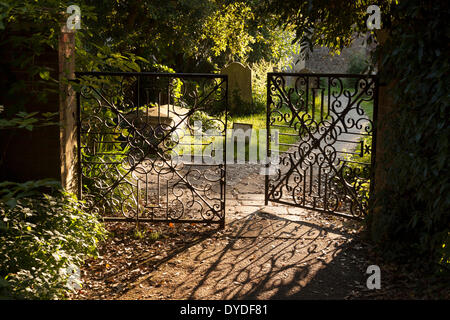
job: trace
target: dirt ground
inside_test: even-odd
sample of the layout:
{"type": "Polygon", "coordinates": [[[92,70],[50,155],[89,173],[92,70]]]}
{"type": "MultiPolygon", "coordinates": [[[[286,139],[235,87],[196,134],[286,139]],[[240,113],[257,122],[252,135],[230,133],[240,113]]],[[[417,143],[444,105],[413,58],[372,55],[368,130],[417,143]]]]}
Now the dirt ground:
{"type": "MultiPolygon", "coordinates": [[[[380,263],[371,252],[370,246],[361,239],[362,225],[356,221],[306,210],[279,205],[264,206],[264,178],[255,167],[229,167],[228,171],[227,216],[226,227],[220,231],[216,226],[207,226],[199,224],[141,224],[138,231],[133,224],[121,223],[109,223],[110,238],[100,245],[100,258],[88,260],[82,270],[83,288],[68,298],[75,299],[126,300],[213,299],[223,300],[238,299],[397,299],[427,298],[427,292],[418,285],[420,281],[409,273],[402,277],[400,272],[391,266],[380,264],[382,290],[369,290],[366,285],[368,265],[380,263]]],[[[430,284],[421,284],[428,289],[430,284]]]]}

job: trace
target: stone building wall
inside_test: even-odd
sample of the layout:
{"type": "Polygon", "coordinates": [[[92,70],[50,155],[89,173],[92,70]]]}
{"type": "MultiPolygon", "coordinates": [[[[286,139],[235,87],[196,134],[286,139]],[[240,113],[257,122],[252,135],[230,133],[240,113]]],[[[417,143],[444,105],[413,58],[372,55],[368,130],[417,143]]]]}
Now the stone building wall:
{"type": "Polygon", "coordinates": [[[371,48],[364,44],[364,38],[357,38],[349,48],[344,48],[339,55],[331,55],[330,50],[326,47],[315,47],[313,53],[310,52],[308,58],[303,60],[299,55],[295,55],[293,59],[296,63],[293,71],[290,67],[282,68],[284,71],[291,72],[303,72],[306,68],[309,72],[318,73],[348,73],[348,69],[351,59],[356,55],[362,55],[368,58],[371,48]]]}
{"type": "Polygon", "coordinates": [[[320,47],[314,48],[313,53],[310,53],[310,57],[305,61],[305,68],[312,72],[317,73],[346,73],[351,61],[352,57],[359,54],[366,56],[368,55],[368,49],[363,43],[363,38],[355,40],[351,47],[343,49],[340,55],[331,55],[328,48],[324,47],[320,47]]]}

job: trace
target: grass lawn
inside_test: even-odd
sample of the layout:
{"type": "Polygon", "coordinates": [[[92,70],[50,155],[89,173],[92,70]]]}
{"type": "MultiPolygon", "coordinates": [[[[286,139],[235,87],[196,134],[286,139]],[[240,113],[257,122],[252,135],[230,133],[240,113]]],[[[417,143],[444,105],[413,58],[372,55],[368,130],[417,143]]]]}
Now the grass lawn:
{"type": "MultiPolygon", "coordinates": [[[[249,149],[254,148],[259,144],[260,147],[266,148],[266,140],[265,135],[261,135],[261,138],[260,137],[261,130],[267,130],[266,119],[266,112],[262,113],[245,116],[238,116],[232,117],[229,121],[229,126],[230,130],[233,126],[233,123],[243,123],[252,125],[253,135],[249,145],[246,145],[246,153],[248,154],[249,149]],[[259,139],[263,139],[263,141],[259,143],[259,139]]],[[[271,126],[271,132],[273,135],[274,130],[278,130],[279,134],[279,151],[282,152],[289,150],[290,144],[294,144],[298,139],[298,132],[293,128],[288,126],[288,124],[284,121],[276,121],[274,125],[281,125],[278,127],[271,126]]],[[[282,113],[288,113],[287,107],[282,113]]],[[[237,156],[237,152],[235,149],[235,157],[237,156]]]]}

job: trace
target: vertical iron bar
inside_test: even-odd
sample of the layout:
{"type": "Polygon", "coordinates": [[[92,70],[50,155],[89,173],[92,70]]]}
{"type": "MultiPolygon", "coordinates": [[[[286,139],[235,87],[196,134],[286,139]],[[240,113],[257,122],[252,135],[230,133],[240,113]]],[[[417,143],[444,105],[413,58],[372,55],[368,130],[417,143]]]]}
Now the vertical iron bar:
{"type": "Polygon", "coordinates": [[[323,104],[324,96],[324,90],[322,87],[321,92],[321,110],[320,121],[323,121],[324,119],[324,102],[323,104]]]}
{"type": "Polygon", "coordinates": [[[173,79],[169,77],[168,79],[167,90],[167,117],[170,118],[170,110],[171,94],[171,79],[173,79]]]}
{"type": "Polygon", "coordinates": [[[306,205],[306,176],[307,178],[306,173],[307,169],[305,169],[307,168],[303,169],[303,205],[306,205]]]}
{"type": "Polygon", "coordinates": [[[328,77],[328,93],[327,110],[327,118],[330,114],[330,110],[331,96],[331,77],[328,77]]]}
{"type": "Polygon", "coordinates": [[[77,161],[78,181],[77,189],[78,187],[77,193],[80,200],[82,199],[82,163],[81,154],[82,156],[81,149],[81,101],[80,103],[81,96],[80,92],[76,92],[76,96],[77,120],[76,118],[77,126],[77,161]]]}
{"type": "Polygon", "coordinates": [[[379,79],[377,75],[374,76],[374,86],[375,84],[374,93],[373,107],[372,128],[372,135],[371,158],[370,186],[369,191],[369,212],[373,211],[374,197],[375,180],[376,158],[376,148],[378,121],[378,114],[379,92],[379,79]]]}
{"type": "MultiPolygon", "coordinates": [[[[140,179],[141,178],[137,177],[137,191],[136,202],[137,200],[136,207],[136,229],[139,230],[139,221],[140,203],[139,205],[140,197],[140,190],[139,183],[140,179]]],[[[140,102],[140,76],[138,73],[137,78],[137,103],[136,107],[137,111],[137,117],[139,120],[140,102]]]]}
{"type": "MultiPolygon", "coordinates": [[[[158,90],[158,103],[157,101],[158,107],[158,125],[161,126],[161,105],[162,101],[161,96],[161,90],[158,90]]],[[[158,144],[159,146],[159,143],[158,144]]]]}
{"type": "Polygon", "coordinates": [[[139,229],[139,215],[140,207],[139,203],[140,199],[140,192],[139,183],[140,179],[138,177],[136,185],[137,190],[136,197],[136,228],[139,229]]]}
{"type": "Polygon", "coordinates": [[[322,169],[321,165],[319,165],[318,170],[317,182],[318,184],[318,196],[320,199],[321,195],[321,176],[322,172],[321,174],[322,169]]]}
{"type": "Polygon", "coordinates": [[[136,89],[136,117],[139,118],[140,104],[140,75],[137,75],[137,79],[136,84],[137,88],[136,89]]]}
{"type": "Polygon", "coordinates": [[[364,139],[361,139],[360,142],[360,148],[361,148],[359,156],[362,158],[364,155],[364,139]]]}
{"type": "Polygon", "coordinates": [[[146,177],[145,180],[145,202],[146,206],[149,206],[149,190],[148,175],[150,174],[146,173],[145,176],[146,177]]]}
{"type": "Polygon", "coordinates": [[[324,194],[324,210],[328,211],[328,175],[329,174],[325,173],[325,184],[324,189],[325,187],[324,194]]]}
{"type": "Polygon", "coordinates": [[[226,145],[227,133],[227,129],[228,121],[227,123],[228,115],[228,80],[228,75],[226,75],[225,78],[225,125],[224,129],[225,131],[224,133],[225,137],[224,141],[225,145],[223,146],[224,152],[223,156],[221,157],[225,159],[225,160],[223,164],[223,171],[221,170],[223,177],[223,181],[221,178],[221,184],[223,187],[223,193],[221,193],[222,201],[221,207],[222,213],[222,218],[220,223],[219,228],[223,229],[225,227],[226,217],[225,218],[226,212],[226,182],[227,164],[226,145]]]}
{"type": "Polygon", "coordinates": [[[305,99],[306,98],[305,106],[306,108],[305,113],[308,113],[309,112],[308,108],[309,108],[308,102],[309,104],[309,77],[307,74],[306,79],[306,89],[305,91],[306,95],[305,99]]]}
{"type": "Polygon", "coordinates": [[[265,175],[265,203],[266,207],[268,205],[269,197],[268,191],[269,179],[269,174],[270,164],[269,160],[271,155],[270,154],[270,118],[269,120],[270,114],[271,97],[270,92],[270,86],[272,74],[268,72],[267,77],[266,86],[266,157],[265,162],[266,160],[265,168],[266,166],[265,175]]]}
{"type": "Polygon", "coordinates": [[[161,197],[160,188],[160,175],[161,174],[157,173],[157,191],[156,189],[157,193],[158,205],[160,204],[160,195],[161,197]]]}
{"type": "MultiPolygon", "coordinates": [[[[172,78],[170,77],[168,78],[167,91],[167,122],[168,120],[170,124],[170,112],[171,94],[171,86],[172,78]]],[[[174,114],[176,113],[175,110],[175,103],[174,101],[173,108],[174,114]]],[[[164,146],[164,140],[166,139],[163,139],[162,145],[164,146]]],[[[176,126],[176,123],[175,124],[176,126]]]]}
{"type": "Polygon", "coordinates": [[[312,106],[312,111],[311,109],[312,115],[312,119],[314,122],[315,118],[315,99],[316,101],[315,96],[316,98],[315,93],[316,95],[315,90],[315,88],[311,88],[312,96],[312,102],[311,100],[312,106]]]}
{"type": "Polygon", "coordinates": [[[170,180],[166,179],[166,220],[169,220],[169,181],[170,180]]]}

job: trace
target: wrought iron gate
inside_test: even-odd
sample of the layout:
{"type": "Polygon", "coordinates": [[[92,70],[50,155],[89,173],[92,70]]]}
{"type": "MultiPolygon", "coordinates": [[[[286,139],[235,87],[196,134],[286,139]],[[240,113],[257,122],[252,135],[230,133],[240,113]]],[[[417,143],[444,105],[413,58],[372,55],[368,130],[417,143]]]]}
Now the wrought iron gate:
{"type": "MultiPolygon", "coordinates": [[[[214,144],[217,151],[224,142],[227,128],[227,75],[205,74],[132,73],[85,72],[76,74],[80,89],[77,95],[78,113],[78,160],[79,194],[90,206],[92,210],[97,210],[105,220],[113,221],[178,222],[203,222],[224,225],[225,217],[225,165],[223,161],[205,163],[197,160],[191,152],[200,149],[201,160],[206,146],[214,144]],[[203,132],[198,123],[205,128],[213,128],[216,134],[209,134],[206,139],[197,139],[203,132]]],[[[225,147],[221,152],[227,152],[225,147]]]]}
{"type": "MultiPolygon", "coordinates": [[[[375,75],[269,73],[267,85],[267,128],[272,139],[277,132],[279,150],[278,157],[267,166],[272,168],[270,176],[266,174],[265,201],[271,201],[325,212],[341,214],[353,217],[363,217],[369,208],[369,197],[373,187],[373,167],[375,156],[375,128],[378,99],[378,81],[375,75]]],[[[274,157],[274,144],[267,139],[268,156],[274,157]]]]}

